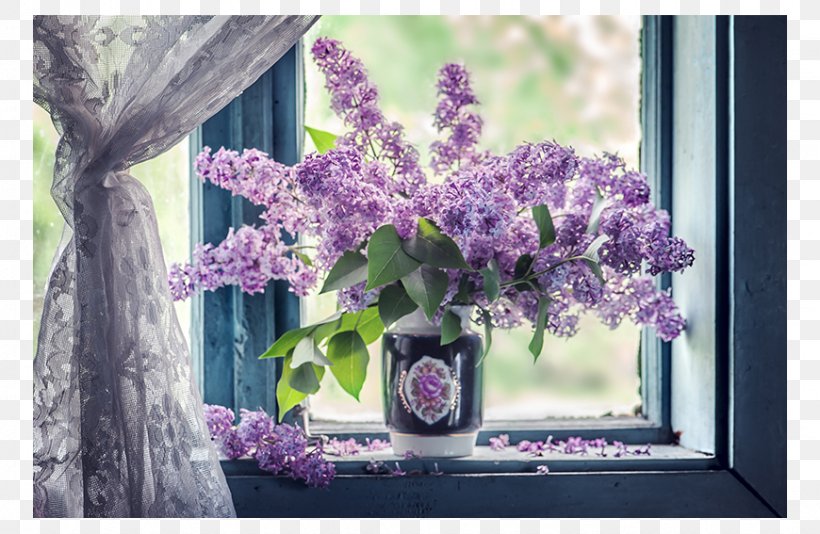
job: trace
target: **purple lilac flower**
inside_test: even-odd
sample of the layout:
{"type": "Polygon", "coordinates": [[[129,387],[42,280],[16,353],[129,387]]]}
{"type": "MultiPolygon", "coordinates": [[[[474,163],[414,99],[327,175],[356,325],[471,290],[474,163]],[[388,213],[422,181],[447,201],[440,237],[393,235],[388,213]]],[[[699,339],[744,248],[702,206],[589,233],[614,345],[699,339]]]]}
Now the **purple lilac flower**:
{"type": "Polygon", "coordinates": [[[239,230],[230,229],[225,239],[216,246],[209,244],[195,246],[192,262],[188,264],[172,264],[169,274],[169,282],[173,296],[177,301],[186,298],[198,289],[215,290],[226,285],[237,285],[245,292],[249,294],[264,292],[265,287],[270,280],[281,279],[290,281],[292,291],[298,295],[303,296],[316,284],[316,271],[296,257],[289,257],[287,247],[273,234],[270,227],[255,228],[243,225],[239,230]]]}
{"type": "Polygon", "coordinates": [[[240,409],[240,422],[237,428],[237,434],[249,450],[255,448],[259,442],[270,435],[274,427],[274,423],[272,419],[264,410],[251,411],[244,409],[240,409]]]}
{"type": "Polygon", "coordinates": [[[390,197],[383,187],[363,179],[366,170],[370,169],[372,175],[378,176],[383,170],[381,163],[366,163],[361,153],[351,148],[340,148],[321,154],[309,154],[296,170],[296,182],[305,200],[314,211],[315,232],[319,240],[316,262],[320,267],[329,269],[344,251],[356,249],[363,242],[380,226],[389,220],[392,212],[390,197]]]}
{"type": "Polygon", "coordinates": [[[340,440],[336,438],[332,438],[327,444],[330,450],[327,452],[340,456],[347,456],[358,455],[361,450],[361,446],[353,437],[346,440],[340,440]]]}
{"type": "Polygon", "coordinates": [[[455,164],[457,170],[463,164],[471,164],[476,158],[476,145],[481,134],[482,120],[477,114],[467,111],[466,107],[478,103],[470,85],[468,72],[464,66],[456,64],[446,64],[439,70],[437,86],[440,98],[434,117],[434,125],[440,133],[446,130],[450,133],[445,141],[435,141],[431,146],[431,166],[438,174],[447,171],[455,164]]]}
{"type": "Polygon", "coordinates": [[[532,442],[528,440],[521,440],[517,445],[516,447],[518,451],[523,452],[528,452],[530,446],[532,442]]]}
{"type": "Polygon", "coordinates": [[[258,443],[255,457],[261,469],[277,474],[292,466],[295,461],[305,455],[307,444],[307,439],[300,428],[286,424],[280,424],[275,426],[271,434],[258,443]]]}
{"type": "Polygon", "coordinates": [[[583,439],[579,437],[568,437],[566,441],[563,445],[564,450],[562,451],[566,454],[579,454],[586,455],[588,450],[588,441],[583,439]]]}
{"type": "Polygon", "coordinates": [[[400,466],[398,462],[395,462],[395,466],[396,466],[394,470],[391,470],[391,475],[396,477],[405,476],[407,473],[400,466]]]}
{"type": "MultiPolygon", "coordinates": [[[[605,438],[586,439],[579,437],[568,437],[566,441],[559,441],[556,445],[551,434],[546,441],[536,441],[522,440],[516,444],[516,449],[520,452],[527,453],[532,456],[544,456],[544,452],[549,451],[569,455],[587,455],[591,451],[598,456],[606,457],[608,442],[605,438]]],[[[622,442],[615,440],[612,444],[615,448],[614,456],[618,458],[628,455],[651,455],[651,443],[639,449],[631,450],[622,442]]],[[[492,450],[502,450],[496,448],[492,450]]]]}
{"type": "Polygon", "coordinates": [[[607,284],[603,298],[595,309],[601,320],[611,328],[617,327],[624,317],[629,317],[637,324],[655,327],[660,338],[666,341],[670,341],[678,336],[685,327],[685,322],[669,293],[657,288],[653,279],[645,277],[639,278],[621,278],[617,284],[607,284]]]}
{"type": "Polygon", "coordinates": [[[522,440],[515,446],[519,452],[525,452],[533,455],[540,456],[545,449],[545,445],[544,441],[537,441],[533,442],[528,440],[522,440]]]}
{"type": "Polygon", "coordinates": [[[623,159],[616,155],[605,153],[601,158],[584,158],[580,161],[579,170],[580,177],[596,185],[606,196],[614,198],[627,207],[635,207],[649,202],[650,191],[647,181],[646,176],[635,171],[628,170],[623,159]]]}
{"type": "Polygon", "coordinates": [[[394,189],[408,197],[426,181],[418,163],[418,152],[412,145],[403,140],[403,129],[398,123],[387,121],[378,105],[378,89],[369,79],[364,65],[336,40],[322,37],[316,40],[312,48],[313,57],[321,72],[325,75],[326,87],[331,95],[331,107],[352,130],[337,140],[337,146],[349,146],[376,159],[388,160],[392,167],[394,189]]]}
{"type": "Polygon", "coordinates": [[[320,449],[318,449],[299,458],[291,465],[291,478],[304,480],[307,487],[321,488],[327,488],[334,478],[336,473],[335,466],[332,462],[325,460],[320,449]]]}
{"type": "Polygon", "coordinates": [[[418,457],[416,453],[412,450],[409,449],[404,452],[403,457],[406,460],[412,459],[418,457]]]}
{"type": "Polygon", "coordinates": [[[391,443],[387,441],[376,438],[372,440],[369,438],[365,438],[366,443],[364,448],[368,451],[377,451],[386,449],[390,447],[391,443]]]}
{"type": "Polygon", "coordinates": [[[508,434],[500,434],[498,437],[489,437],[489,446],[492,450],[496,451],[500,451],[505,449],[510,443],[508,434]]]}
{"type": "Polygon", "coordinates": [[[384,461],[370,460],[366,468],[366,472],[373,474],[380,474],[384,467],[384,461]]]}
{"type": "Polygon", "coordinates": [[[231,428],[225,433],[217,439],[218,448],[222,455],[231,460],[244,456],[248,452],[249,448],[239,435],[235,428],[231,428]]]}
{"type": "Polygon", "coordinates": [[[205,419],[211,438],[214,439],[219,438],[226,434],[233,426],[235,418],[234,412],[230,409],[223,406],[204,404],[204,411],[205,419]]]}
{"type": "Polygon", "coordinates": [[[646,260],[650,267],[649,272],[653,275],[663,272],[680,272],[694,263],[694,253],[681,238],[669,236],[670,224],[668,213],[663,210],[656,210],[646,205],[636,209],[614,207],[603,211],[600,230],[611,238],[601,246],[599,255],[602,263],[611,267],[618,273],[628,275],[638,272],[642,261],[646,260]]]}
{"type": "Polygon", "coordinates": [[[568,249],[572,249],[580,243],[586,231],[588,224],[588,220],[583,215],[575,213],[568,213],[566,216],[556,221],[556,241],[560,246],[568,249]]]}
{"type": "Polygon", "coordinates": [[[366,281],[361,283],[339,290],[337,296],[339,307],[344,310],[350,312],[355,312],[363,310],[369,306],[379,295],[381,288],[379,288],[365,292],[366,281]]]}
{"type": "Polygon", "coordinates": [[[553,211],[563,207],[565,201],[566,183],[573,178],[579,161],[571,148],[567,148],[552,142],[545,141],[537,144],[525,143],[516,148],[507,158],[507,188],[521,206],[533,206],[547,203],[553,211]]]}

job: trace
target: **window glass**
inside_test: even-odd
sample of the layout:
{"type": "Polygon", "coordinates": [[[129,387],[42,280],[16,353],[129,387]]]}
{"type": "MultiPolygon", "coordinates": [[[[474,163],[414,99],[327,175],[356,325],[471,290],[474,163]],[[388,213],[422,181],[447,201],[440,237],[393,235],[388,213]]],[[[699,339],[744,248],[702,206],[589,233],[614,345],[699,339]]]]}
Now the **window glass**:
{"type": "MultiPolygon", "coordinates": [[[[35,349],[42,311],[44,293],[54,255],[59,243],[63,227],[63,219],[51,196],[51,188],[56,147],[59,137],[48,114],[35,104],[33,116],[33,147],[34,165],[33,174],[34,212],[33,216],[34,266],[34,329],[35,349]]],[[[189,214],[189,161],[188,138],[156,158],[133,167],[129,172],[144,184],[151,195],[156,212],[161,240],[166,261],[173,261],[188,257],[190,229],[189,214]]],[[[188,339],[190,327],[190,301],[175,303],[177,314],[184,334],[188,339]]]]}
{"type": "MultiPolygon", "coordinates": [[[[469,69],[485,124],[481,147],[503,154],[521,142],[551,139],[573,146],[580,155],[617,151],[631,165],[637,167],[640,136],[640,67],[639,44],[640,18],[592,17],[323,17],[306,36],[307,48],[320,35],[336,38],[363,60],[380,91],[381,107],[387,116],[405,125],[407,137],[419,147],[423,163],[429,161],[427,147],[437,137],[431,121],[436,102],[435,82],[437,69],[445,62],[463,62],[469,69]]],[[[582,318],[579,333],[572,339],[548,338],[539,361],[534,365],[527,348],[532,333],[528,327],[493,334],[493,348],[485,364],[485,419],[538,419],[550,416],[590,416],[630,414],[640,410],[638,363],[640,329],[627,321],[613,332],[591,316],[582,318]]],[[[380,349],[377,343],[371,346],[371,361],[360,404],[345,394],[329,374],[320,393],[311,399],[311,411],[315,419],[381,421],[380,390],[380,349]]],[[[344,132],[341,121],[331,112],[323,78],[306,53],[307,102],[305,124],[336,133],[344,132]]],[[[303,311],[305,321],[316,321],[336,310],[333,294],[304,298],[303,311]]],[[[308,138],[306,151],[314,150],[308,138]]]]}

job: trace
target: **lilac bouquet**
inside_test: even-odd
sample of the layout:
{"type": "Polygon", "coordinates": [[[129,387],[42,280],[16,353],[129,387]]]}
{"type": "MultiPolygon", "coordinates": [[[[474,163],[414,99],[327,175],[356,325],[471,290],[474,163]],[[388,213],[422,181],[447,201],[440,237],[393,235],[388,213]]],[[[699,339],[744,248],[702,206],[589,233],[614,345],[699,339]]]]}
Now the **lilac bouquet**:
{"type": "Polygon", "coordinates": [[[534,330],[529,348],[535,358],[541,353],[545,333],[567,337],[575,335],[580,313],[592,312],[613,329],[625,318],[654,328],[663,341],[679,336],[686,325],[669,293],[658,289],[652,277],[663,272],[680,272],[693,263],[693,252],[682,239],[670,236],[670,216],[652,205],[646,176],[627,167],[619,156],[579,157],[572,149],[550,141],[522,144],[506,155],[495,155],[477,148],[483,122],[474,109],[477,103],[464,66],[448,63],[439,72],[437,84],[439,99],[433,121],[442,138],[432,144],[429,169],[422,168],[417,149],[404,138],[402,126],[385,118],[378,105],[378,92],[360,61],[333,39],[319,38],[312,47],[313,58],[325,76],[332,107],[350,130],[340,137],[308,128],[318,150],[291,168],[274,161],[261,151],[202,150],[195,165],[198,176],[266,208],[259,225],[232,229],[221,243],[196,246],[191,263],[171,265],[170,286],[175,299],[184,299],[196,291],[234,284],[247,293],[261,292],[270,280],[287,280],[294,294],[305,296],[323,276],[321,292],[338,291],[339,312],[321,322],[284,333],[262,357],[285,357],[284,374],[276,392],[283,413],[317,390],[327,366],[346,391],[358,399],[369,358],[366,345],[378,339],[385,327],[419,308],[442,329],[442,345],[452,342],[462,331],[462,320],[452,307],[473,306],[472,320],[484,327],[486,356],[493,327],[508,329],[529,322],[534,330]],[[317,246],[287,245],[298,235],[313,238],[317,246]]]}

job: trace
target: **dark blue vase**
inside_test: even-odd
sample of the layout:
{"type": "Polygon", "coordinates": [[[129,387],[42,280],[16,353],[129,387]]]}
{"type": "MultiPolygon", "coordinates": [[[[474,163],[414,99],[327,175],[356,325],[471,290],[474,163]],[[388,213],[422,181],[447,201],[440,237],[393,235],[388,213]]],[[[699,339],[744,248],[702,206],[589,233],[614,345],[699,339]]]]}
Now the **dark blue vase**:
{"type": "Polygon", "coordinates": [[[453,343],[442,346],[439,328],[427,321],[423,314],[418,311],[400,320],[383,335],[382,346],[383,369],[382,374],[384,414],[394,451],[398,456],[410,451],[419,457],[451,457],[471,455],[482,423],[483,393],[483,367],[476,367],[482,352],[482,337],[466,328],[453,343]]]}

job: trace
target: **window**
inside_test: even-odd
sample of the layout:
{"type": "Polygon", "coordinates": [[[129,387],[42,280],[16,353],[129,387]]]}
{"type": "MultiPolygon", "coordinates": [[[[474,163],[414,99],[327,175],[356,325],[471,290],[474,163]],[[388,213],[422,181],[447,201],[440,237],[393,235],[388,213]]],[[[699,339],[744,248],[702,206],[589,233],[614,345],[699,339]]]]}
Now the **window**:
{"type": "MultiPolygon", "coordinates": [[[[552,139],[575,147],[579,154],[590,156],[605,150],[621,154],[633,168],[639,166],[640,128],[640,18],[601,17],[585,18],[549,17],[322,17],[304,38],[307,45],[320,35],[340,39],[368,68],[370,76],[380,91],[380,104],[386,115],[406,126],[408,139],[420,149],[422,162],[429,161],[428,145],[438,137],[432,126],[432,113],[436,105],[435,82],[437,70],[446,62],[462,61],[471,73],[471,81],[481,103],[478,110],[486,122],[480,147],[504,154],[524,140],[552,139]]],[[[578,335],[569,339],[550,337],[539,361],[534,366],[527,349],[532,330],[526,325],[511,331],[498,330],[493,337],[493,349],[485,363],[485,421],[535,421],[550,417],[598,417],[604,415],[633,415],[641,411],[638,362],[640,329],[628,321],[612,332],[592,315],[582,318],[578,335]]],[[[381,354],[379,344],[372,344],[368,380],[357,403],[330,378],[325,380],[321,391],[309,399],[313,421],[381,422],[382,418],[380,383],[381,354]]],[[[306,101],[305,124],[336,133],[346,131],[330,108],[324,78],[309,58],[305,58],[306,101]]],[[[302,312],[306,325],[335,312],[334,294],[302,298],[302,312]]],[[[308,138],[305,151],[314,150],[308,138]]]]}
{"type": "MultiPolygon", "coordinates": [[[[785,478],[785,239],[785,17],[645,17],[641,25],[642,75],[642,167],[657,180],[658,204],[673,209],[676,227],[699,251],[697,271],[670,281],[691,322],[686,337],[669,346],[644,335],[641,345],[642,417],[530,422],[488,424],[480,440],[505,428],[514,442],[532,436],[601,435],[634,443],[651,441],[659,452],[643,460],[574,458],[550,466],[559,476],[536,477],[528,460],[483,455],[439,463],[444,476],[375,477],[364,474],[367,457],[338,462],[340,475],[328,491],[312,493],[308,499],[286,480],[261,473],[249,460],[223,463],[240,516],[348,517],[617,516],[784,516],[786,505],[785,478]],[[678,430],[681,447],[671,446],[678,430]]],[[[255,359],[274,337],[299,324],[299,305],[283,286],[274,284],[264,295],[246,296],[232,288],[205,295],[194,307],[194,346],[206,401],[237,407],[261,406],[275,413],[276,361],[255,359]]],[[[301,157],[303,77],[301,45],[295,47],[254,85],[204,125],[192,140],[193,146],[260,147],[288,165],[301,157]]],[[[230,225],[256,219],[252,209],[224,193],[199,184],[192,187],[194,239],[219,240],[230,225]]],[[[337,427],[340,434],[354,434],[358,425],[337,427]]],[[[422,39],[419,54],[436,52],[422,39]]],[[[428,110],[429,106],[407,106],[411,110],[428,110]]],[[[378,23],[367,29],[380,32],[378,23]]]]}

